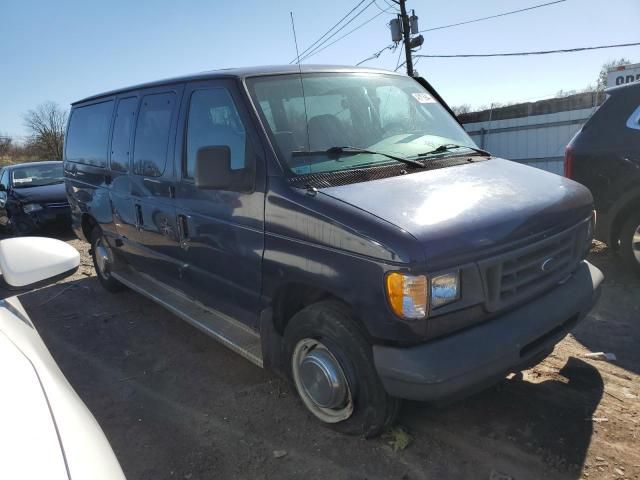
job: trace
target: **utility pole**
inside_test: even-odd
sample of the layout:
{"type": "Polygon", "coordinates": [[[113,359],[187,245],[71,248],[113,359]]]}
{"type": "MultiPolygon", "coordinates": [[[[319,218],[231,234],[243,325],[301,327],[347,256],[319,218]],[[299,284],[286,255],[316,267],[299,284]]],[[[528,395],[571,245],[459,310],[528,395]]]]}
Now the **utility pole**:
{"type": "Polygon", "coordinates": [[[405,51],[407,75],[414,76],[412,55],[410,43],[411,41],[410,30],[410,26],[409,21],[406,10],[406,0],[399,0],[401,20],[402,24],[403,39],[405,51]]]}
{"type": "Polygon", "coordinates": [[[424,40],[423,36],[419,35],[418,18],[413,10],[411,17],[407,16],[406,4],[406,0],[393,0],[400,6],[400,13],[397,18],[390,23],[392,40],[397,44],[402,41],[404,45],[406,58],[405,62],[408,76],[414,76],[414,72],[412,55],[412,49],[421,46],[424,40]],[[412,38],[412,34],[417,35],[412,38]]]}

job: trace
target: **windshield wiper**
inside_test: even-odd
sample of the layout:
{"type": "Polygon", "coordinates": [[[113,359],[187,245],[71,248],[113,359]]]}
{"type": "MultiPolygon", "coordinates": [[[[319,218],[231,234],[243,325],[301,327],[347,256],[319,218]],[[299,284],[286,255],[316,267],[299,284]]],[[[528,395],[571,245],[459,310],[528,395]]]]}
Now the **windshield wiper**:
{"type": "Polygon", "coordinates": [[[382,152],[350,146],[335,146],[326,150],[306,151],[295,151],[291,152],[293,156],[327,155],[329,158],[334,157],[335,158],[346,155],[355,155],[363,153],[381,155],[393,160],[403,163],[407,165],[419,168],[425,168],[424,164],[415,160],[382,152]]]}
{"type": "Polygon", "coordinates": [[[449,143],[450,144],[444,144],[430,151],[418,154],[413,157],[418,158],[440,153],[444,153],[450,150],[460,148],[464,148],[469,149],[483,156],[491,157],[491,155],[488,151],[474,147],[449,143]]]}

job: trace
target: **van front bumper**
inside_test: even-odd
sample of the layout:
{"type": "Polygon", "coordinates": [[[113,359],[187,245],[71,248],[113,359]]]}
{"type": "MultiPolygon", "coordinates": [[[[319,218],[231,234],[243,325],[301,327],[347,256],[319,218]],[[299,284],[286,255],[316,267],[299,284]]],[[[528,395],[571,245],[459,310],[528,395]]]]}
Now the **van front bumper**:
{"type": "Polygon", "coordinates": [[[522,306],[474,327],[418,346],[403,348],[374,345],[373,350],[376,369],[388,394],[400,398],[423,401],[444,402],[472,394],[502,380],[507,374],[531,367],[547,356],[558,342],[566,336],[577,323],[584,319],[597,300],[600,292],[600,285],[604,278],[602,272],[584,260],[569,279],[544,295],[522,306]]]}

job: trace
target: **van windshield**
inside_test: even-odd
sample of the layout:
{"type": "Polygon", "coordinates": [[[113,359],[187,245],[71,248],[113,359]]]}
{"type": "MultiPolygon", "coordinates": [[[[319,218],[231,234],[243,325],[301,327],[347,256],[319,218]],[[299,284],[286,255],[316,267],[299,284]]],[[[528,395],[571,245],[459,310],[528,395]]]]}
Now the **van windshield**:
{"type": "Polygon", "coordinates": [[[14,188],[23,188],[48,185],[60,183],[64,181],[62,162],[55,164],[50,164],[34,165],[19,167],[12,169],[12,184],[14,188]]]}
{"type": "MultiPolygon", "coordinates": [[[[450,150],[449,155],[464,152],[464,147],[475,148],[475,144],[447,110],[416,81],[408,77],[388,74],[336,73],[306,73],[251,78],[247,80],[250,93],[283,163],[296,175],[343,170],[396,162],[391,156],[410,158],[435,150],[444,145],[459,145],[461,149],[450,150]],[[335,155],[336,147],[352,147],[369,151],[346,155],[335,155]],[[322,153],[331,148],[333,152],[322,153]]],[[[438,154],[447,153],[446,148],[438,154]]]]}

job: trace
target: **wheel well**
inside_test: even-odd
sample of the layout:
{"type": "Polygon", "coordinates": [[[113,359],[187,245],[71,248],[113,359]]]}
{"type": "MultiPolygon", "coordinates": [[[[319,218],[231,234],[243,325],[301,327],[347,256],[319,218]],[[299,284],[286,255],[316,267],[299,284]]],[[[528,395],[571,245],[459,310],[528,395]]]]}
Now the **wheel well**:
{"type": "Polygon", "coordinates": [[[298,312],[307,306],[316,302],[332,298],[344,302],[343,300],[337,297],[327,290],[301,283],[290,283],[281,287],[274,297],[273,304],[273,317],[274,325],[278,333],[282,335],[290,319],[298,312]]]}
{"type": "Polygon", "coordinates": [[[635,197],[626,204],[617,214],[614,219],[611,226],[611,237],[612,241],[617,243],[620,239],[621,230],[624,224],[627,219],[634,211],[638,211],[640,208],[640,197],[635,197]]]}
{"type": "Polygon", "coordinates": [[[98,225],[95,219],[91,215],[84,213],[82,217],[81,225],[84,236],[89,243],[91,240],[91,233],[94,228],[98,225]]]}

